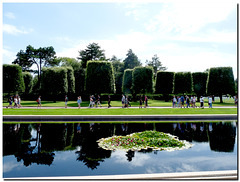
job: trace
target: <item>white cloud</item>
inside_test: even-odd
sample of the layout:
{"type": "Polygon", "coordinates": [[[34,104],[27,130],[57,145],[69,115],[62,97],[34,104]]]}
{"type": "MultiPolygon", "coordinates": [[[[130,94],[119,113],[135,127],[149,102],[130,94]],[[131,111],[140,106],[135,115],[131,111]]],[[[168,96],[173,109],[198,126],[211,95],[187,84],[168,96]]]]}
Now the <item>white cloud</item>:
{"type": "Polygon", "coordinates": [[[198,32],[201,28],[210,23],[214,23],[219,22],[225,20],[230,13],[236,8],[236,5],[231,3],[203,3],[171,3],[173,4],[167,3],[169,4],[164,4],[162,9],[152,18],[151,18],[149,22],[145,23],[145,26],[148,31],[152,32],[154,31],[168,33],[188,34],[192,34],[198,32]]]}
{"type": "Polygon", "coordinates": [[[15,170],[23,165],[21,163],[17,163],[13,161],[8,161],[10,162],[4,162],[3,165],[3,172],[5,173],[9,172],[13,170],[15,170]]]}
{"type": "Polygon", "coordinates": [[[9,12],[7,12],[3,15],[9,19],[15,19],[16,18],[14,14],[15,13],[9,12]]]}
{"type": "Polygon", "coordinates": [[[14,52],[6,48],[3,48],[2,51],[3,64],[11,64],[16,58],[16,52],[14,52]]]}
{"type": "Polygon", "coordinates": [[[2,31],[3,29],[3,33],[11,34],[12,35],[27,34],[28,34],[33,31],[33,29],[25,30],[27,29],[23,28],[20,29],[13,25],[7,24],[3,24],[2,31]]]}

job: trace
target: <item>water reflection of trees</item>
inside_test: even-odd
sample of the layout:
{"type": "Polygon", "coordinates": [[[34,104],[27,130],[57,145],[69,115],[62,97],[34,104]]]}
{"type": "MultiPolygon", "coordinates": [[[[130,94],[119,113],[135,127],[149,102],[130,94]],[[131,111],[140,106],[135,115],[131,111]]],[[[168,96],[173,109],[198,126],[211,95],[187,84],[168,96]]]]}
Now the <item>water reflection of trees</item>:
{"type": "MultiPolygon", "coordinates": [[[[104,138],[115,135],[126,135],[131,133],[144,131],[147,130],[155,130],[160,131],[178,136],[182,140],[201,142],[209,142],[210,148],[211,150],[225,152],[233,152],[236,135],[236,122],[225,122],[211,123],[199,122],[197,123],[125,123],[119,124],[101,123],[73,123],[49,124],[45,123],[39,124],[3,124],[3,155],[15,155],[18,162],[23,161],[25,166],[29,166],[33,163],[39,164],[50,165],[54,162],[54,151],[74,150],[77,149],[76,154],[76,160],[82,162],[89,168],[93,170],[97,168],[104,161],[111,156],[111,151],[105,150],[99,147],[96,141],[101,138],[104,138]]],[[[135,155],[135,151],[128,151],[125,156],[127,161],[131,162],[135,155]]],[[[149,148],[149,150],[144,150],[138,151],[144,153],[153,152],[149,148]]],[[[153,151],[156,155],[158,151],[153,151]]]]}

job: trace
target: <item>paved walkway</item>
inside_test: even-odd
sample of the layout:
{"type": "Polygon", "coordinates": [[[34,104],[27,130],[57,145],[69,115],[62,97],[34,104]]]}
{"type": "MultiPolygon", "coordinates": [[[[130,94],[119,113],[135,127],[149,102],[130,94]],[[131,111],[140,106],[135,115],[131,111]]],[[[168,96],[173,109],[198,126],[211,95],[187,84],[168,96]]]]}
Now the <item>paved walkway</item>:
{"type": "MultiPolygon", "coordinates": [[[[78,107],[69,107],[65,108],[64,106],[62,107],[51,107],[43,106],[40,108],[45,109],[62,109],[60,108],[65,109],[78,109],[78,107]]],[[[111,108],[105,107],[97,107],[97,108],[95,107],[90,109],[118,109],[123,107],[117,107],[113,106],[115,107],[109,107],[111,108]]],[[[155,106],[151,106],[146,108],[152,108],[167,109],[171,108],[174,109],[178,109],[176,108],[168,107],[164,106],[164,107],[155,106]]],[[[30,109],[37,108],[37,106],[24,106],[20,108],[13,108],[16,109],[30,109]]],[[[238,108],[235,106],[215,106],[212,108],[238,108]]],[[[128,107],[130,108],[139,109],[139,107],[138,107],[132,106],[134,107],[128,107]]],[[[89,107],[81,107],[81,109],[89,109],[89,107]]],[[[204,109],[209,109],[209,107],[204,107],[204,109]]],[[[142,109],[147,109],[143,107],[142,109]]],[[[181,108],[184,109],[188,109],[186,108],[181,108]]],[[[7,107],[2,107],[5,108],[7,107]]],[[[123,108],[126,109],[128,108],[123,108]]]]}

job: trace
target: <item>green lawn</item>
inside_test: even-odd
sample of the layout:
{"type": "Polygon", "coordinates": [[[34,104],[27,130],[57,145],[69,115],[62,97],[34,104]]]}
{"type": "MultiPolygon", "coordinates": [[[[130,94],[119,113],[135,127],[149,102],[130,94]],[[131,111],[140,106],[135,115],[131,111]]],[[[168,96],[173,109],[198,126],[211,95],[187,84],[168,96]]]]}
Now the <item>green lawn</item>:
{"type": "Polygon", "coordinates": [[[143,109],[135,108],[123,108],[125,109],[120,108],[108,109],[104,108],[100,109],[92,108],[94,109],[71,109],[67,108],[67,109],[63,108],[57,109],[37,109],[36,107],[32,109],[9,109],[3,108],[3,115],[171,115],[192,114],[237,114],[237,108],[213,108],[211,109],[207,108],[203,109],[199,108],[184,108],[173,108],[163,108],[165,109],[159,108],[141,108],[143,109]]]}
{"type": "MultiPolygon", "coordinates": [[[[167,107],[171,107],[172,105],[172,103],[170,102],[166,102],[158,100],[149,100],[148,105],[151,106],[167,107]]],[[[42,106],[51,107],[64,107],[65,105],[66,104],[62,101],[52,102],[54,101],[42,101],[42,106]]],[[[234,102],[233,99],[228,99],[230,100],[225,100],[224,104],[219,102],[221,101],[217,100],[213,103],[213,107],[216,106],[234,106],[234,102]]],[[[22,101],[21,104],[23,106],[30,106],[35,107],[37,106],[37,102],[35,101],[22,101]]],[[[118,107],[122,106],[121,101],[112,101],[111,104],[114,107],[118,107]]],[[[69,101],[68,104],[69,107],[78,107],[77,102],[78,101],[69,101]]],[[[89,101],[82,101],[84,102],[80,105],[83,107],[87,107],[89,105],[89,101]]],[[[130,102],[132,106],[139,106],[139,102],[130,102]]],[[[102,106],[106,107],[107,105],[107,101],[102,101],[102,106]]],[[[7,102],[3,102],[3,106],[5,107],[9,104],[7,102]]],[[[207,101],[205,101],[205,106],[207,106],[207,101]]],[[[201,104],[199,103],[195,104],[198,106],[201,104]]]]}

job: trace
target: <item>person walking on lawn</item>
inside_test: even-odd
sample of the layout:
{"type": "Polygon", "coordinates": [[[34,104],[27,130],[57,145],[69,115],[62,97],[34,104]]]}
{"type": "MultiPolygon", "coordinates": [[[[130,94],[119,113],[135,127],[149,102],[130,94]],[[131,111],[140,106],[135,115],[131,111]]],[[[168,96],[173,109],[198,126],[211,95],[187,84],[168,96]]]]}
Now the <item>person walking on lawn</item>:
{"type": "Polygon", "coordinates": [[[68,99],[67,95],[65,95],[65,108],[67,108],[67,105],[68,99]]]}
{"type": "Polygon", "coordinates": [[[9,104],[6,108],[10,107],[10,105],[12,109],[12,97],[11,95],[8,99],[9,104]]]}
{"type": "Polygon", "coordinates": [[[80,95],[77,100],[79,110],[81,108],[81,104],[82,100],[80,95]]]}
{"type": "Polygon", "coordinates": [[[109,109],[111,107],[110,102],[111,104],[111,99],[109,94],[108,96],[108,107],[109,109]]]}
{"type": "Polygon", "coordinates": [[[98,95],[97,103],[96,107],[98,107],[99,104],[101,108],[102,107],[100,99],[100,95],[98,95]]]}
{"type": "Polygon", "coordinates": [[[37,100],[38,105],[37,108],[39,108],[40,107],[41,109],[41,96],[39,96],[37,100]]]}
{"type": "Polygon", "coordinates": [[[122,108],[126,107],[125,106],[125,97],[123,93],[122,95],[122,108]]]}
{"type": "Polygon", "coordinates": [[[184,100],[185,100],[183,96],[183,94],[180,99],[181,99],[181,108],[184,107],[185,108],[184,104],[184,100]]]}

